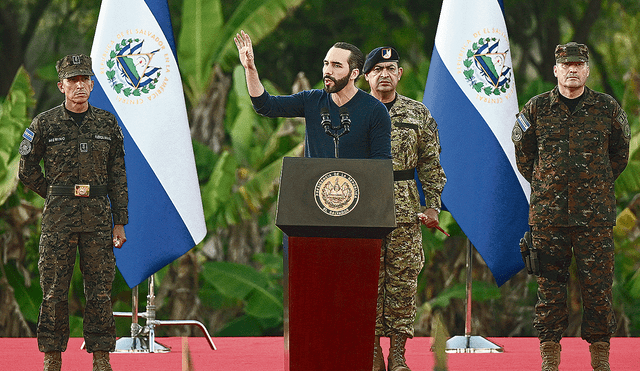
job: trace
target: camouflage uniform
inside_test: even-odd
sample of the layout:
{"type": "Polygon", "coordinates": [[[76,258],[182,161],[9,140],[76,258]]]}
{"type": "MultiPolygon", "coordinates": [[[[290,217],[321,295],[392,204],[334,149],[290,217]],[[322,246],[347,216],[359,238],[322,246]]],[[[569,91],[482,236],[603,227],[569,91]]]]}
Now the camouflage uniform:
{"type": "MultiPolygon", "coordinates": [[[[420,223],[417,214],[423,212],[416,183],[413,178],[408,180],[399,180],[394,182],[394,189],[396,220],[398,227],[383,240],[379,277],[376,328],[376,336],[391,336],[395,334],[404,334],[409,337],[413,337],[414,331],[413,327],[416,311],[415,297],[417,289],[417,278],[424,264],[424,255],[420,223]]],[[[398,94],[395,102],[389,112],[392,123],[391,143],[394,171],[410,170],[417,169],[424,193],[427,207],[439,210],[441,206],[440,196],[446,180],[444,172],[439,161],[440,148],[437,125],[427,108],[421,103],[398,94]]]]}
{"type": "Polygon", "coordinates": [[[43,297],[37,328],[39,350],[43,352],[65,351],[69,337],[68,292],[76,256],[76,245],[79,251],[80,267],[83,274],[86,303],[83,326],[84,335],[88,352],[113,351],[115,347],[115,326],[111,304],[111,288],[115,273],[115,261],[111,232],[112,224],[126,224],[128,220],[127,205],[128,199],[124,161],[123,136],[114,115],[106,111],[90,106],[81,124],[77,124],[62,104],[35,117],[25,134],[20,150],[21,156],[19,175],[22,182],[45,199],[42,221],[42,231],[39,248],[40,258],[38,263],[43,297]],[[48,187],[74,184],[106,185],[108,195],[95,195],[88,197],[52,194],[48,187]],[[44,163],[44,176],[40,164],[41,158],[44,163]]]}
{"type": "Polygon", "coordinates": [[[519,171],[531,184],[529,223],[532,227],[533,244],[540,256],[541,274],[538,278],[538,300],[534,325],[541,341],[559,341],[568,325],[567,284],[572,253],[576,260],[584,310],[581,336],[590,343],[609,340],[615,328],[611,291],[613,278],[614,252],[612,229],[616,216],[614,182],[627,165],[630,131],[625,113],[616,101],[608,95],[596,92],[586,87],[580,101],[572,113],[562,101],[557,85],[553,90],[532,98],[518,115],[512,134],[519,171]]]}

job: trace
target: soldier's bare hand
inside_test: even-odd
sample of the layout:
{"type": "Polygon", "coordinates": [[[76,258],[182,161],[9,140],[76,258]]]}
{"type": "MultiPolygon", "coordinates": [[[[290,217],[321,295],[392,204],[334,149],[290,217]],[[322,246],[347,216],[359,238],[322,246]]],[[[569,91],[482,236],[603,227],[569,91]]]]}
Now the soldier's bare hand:
{"type": "Polygon", "coordinates": [[[248,34],[242,31],[234,37],[234,41],[237,47],[239,54],[240,61],[245,69],[251,68],[255,68],[255,63],[253,49],[251,39],[248,34]]]}
{"type": "Polygon", "coordinates": [[[116,248],[121,248],[122,246],[126,241],[127,240],[125,235],[124,226],[122,225],[115,225],[113,229],[113,234],[112,232],[113,240],[113,246],[116,248]]]}
{"type": "Polygon", "coordinates": [[[423,224],[428,228],[437,228],[439,225],[438,214],[436,213],[438,212],[433,209],[428,209],[423,213],[419,213],[418,216],[422,224],[423,224]]]}

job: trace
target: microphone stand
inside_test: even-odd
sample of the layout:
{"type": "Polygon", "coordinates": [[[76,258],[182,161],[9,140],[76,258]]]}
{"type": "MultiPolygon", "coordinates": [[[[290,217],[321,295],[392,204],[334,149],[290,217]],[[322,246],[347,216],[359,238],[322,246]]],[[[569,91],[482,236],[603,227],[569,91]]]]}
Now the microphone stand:
{"type": "Polygon", "coordinates": [[[328,109],[323,108],[321,114],[322,119],[321,124],[324,129],[326,134],[332,137],[334,142],[334,154],[335,158],[339,158],[339,138],[348,133],[349,133],[350,129],[351,121],[348,112],[346,108],[340,108],[340,125],[336,127],[333,126],[330,117],[328,109]]]}

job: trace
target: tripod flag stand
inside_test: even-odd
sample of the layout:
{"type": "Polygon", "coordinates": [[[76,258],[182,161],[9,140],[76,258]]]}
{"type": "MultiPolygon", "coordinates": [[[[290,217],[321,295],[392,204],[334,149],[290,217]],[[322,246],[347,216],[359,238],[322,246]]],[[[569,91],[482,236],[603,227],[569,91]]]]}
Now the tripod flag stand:
{"type": "Polygon", "coordinates": [[[131,337],[122,337],[116,341],[116,348],[115,352],[124,353],[163,353],[170,352],[170,348],[155,341],[155,327],[165,325],[194,325],[199,327],[203,332],[212,350],[217,350],[206,328],[201,322],[194,320],[157,320],[155,315],[154,274],[148,278],[149,284],[149,292],[147,298],[147,306],[145,312],[138,313],[137,302],[138,304],[138,285],[132,289],[132,312],[114,312],[115,317],[132,317],[131,330],[131,337]],[[146,324],[142,326],[138,324],[138,317],[146,318],[146,324]]]}

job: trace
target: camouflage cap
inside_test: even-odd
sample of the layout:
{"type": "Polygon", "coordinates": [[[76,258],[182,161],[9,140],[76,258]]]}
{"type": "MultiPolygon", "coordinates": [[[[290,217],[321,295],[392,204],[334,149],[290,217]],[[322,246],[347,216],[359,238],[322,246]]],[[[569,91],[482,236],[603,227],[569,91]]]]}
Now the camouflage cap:
{"type": "Polygon", "coordinates": [[[555,51],[555,55],[556,63],[579,62],[588,62],[589,56],[589,52],[587,46],[583,44],[579,44],[575,42],[570,42],[563,45],[557,45],[555,51]]]}
{"type": "Polygon", "coordinates": [[[56,63],[56,69],[58,76],[60,80],[80,75],[88,76],[92,76],[95,74],[92,71],[92,62],[90,57],[86,55],[82,54],[75,54],[71,55],[67,55],[56,63]]]}
{"type": "Polygon", "coordinates": [[[399,62],[399,56],[397,52],[394,48],[390,47],[378,47],[370,52],[367,56],[366,60],[364,64],[363,73],[367,73],[377,64],[383,62],[399,62]]]}

